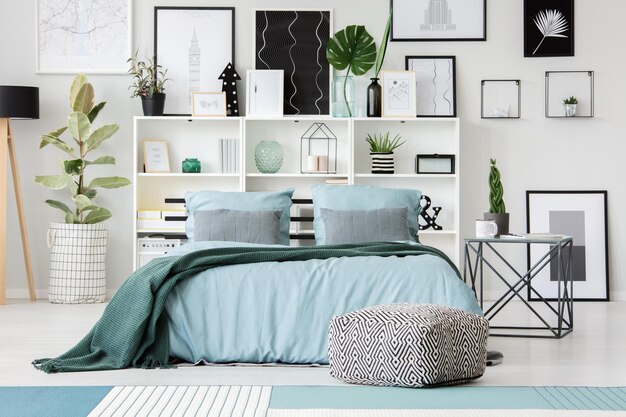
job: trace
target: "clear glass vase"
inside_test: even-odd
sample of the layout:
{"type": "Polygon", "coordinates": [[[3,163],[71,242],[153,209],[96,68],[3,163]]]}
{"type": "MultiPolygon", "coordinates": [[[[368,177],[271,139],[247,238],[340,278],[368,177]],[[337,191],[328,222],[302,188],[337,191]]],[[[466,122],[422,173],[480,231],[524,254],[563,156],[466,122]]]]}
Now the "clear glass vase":
{"type": "Polygon", "coordinates": [[[332,91],[332,113],[333,117],[351,117],[355,115],[355,103],[354,80],[352,76],[337,76],[333,78],[332,91]]]}
{"type": "Polygon", "coordinates": [[[276,140],[263,140],[255,147],[255,163],[260,173],[277,173],[282,166],[283,160],[283,148],[276,140]]]}

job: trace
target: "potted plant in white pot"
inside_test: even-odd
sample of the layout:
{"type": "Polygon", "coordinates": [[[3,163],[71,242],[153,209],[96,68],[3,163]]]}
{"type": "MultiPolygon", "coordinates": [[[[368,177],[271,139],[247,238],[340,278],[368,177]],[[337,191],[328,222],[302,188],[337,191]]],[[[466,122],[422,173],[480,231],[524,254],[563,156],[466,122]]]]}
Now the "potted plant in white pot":
{"type": "Polygon", "coordinates": [[[566,117],[575,117],[576,115],[577,106],[578,102],[577,98],[573,96],[564,99],[563,102],[564,109],[564,113],[566,117]]]}
{"type": "Polygon", "coordinates": [[[393,139],[390,139],[390,132],[385,132],[378,135],[374,134],[375,135],[368,134],[365,140],[367,141],[370,146],[370,154],[372,161],[372,165],[371,174],[395,174],[394,159],[394,150],[406,142],[400,142],[401,138],[400,135],[396,135],[393,139]]]}
{"type": "Polygon", "coordinates": [[[144,61],[138,60],[136,52],[127,62],[131,63],[132,67],[127,72],[133,76],[133,82],[129,88],[132,89],[131,98],[136,97],[141,97],[144,116],[162,116],[164,112],[164,108],[166,96],[165,92],[165,83],[170,79],[166,78],[167,70],[160,65],[155,65],[154,60],[149,58],[144,61]]]}
{"type": "Polygon", "coordinates": [[[96,128],[92,124],[107,102],[94,105],[94,89],[83,74],[79,74],[74,80],[70,89],[70,111],[66,126],[41,136],[40,148],[52,145],[68,155],[68,159],[60,159],[61,174],[37,176],[36,182],[53,190],[68,189],[71,201],[67,204],[56,200],[45,200],[48,205],[64,213],[65,223],[51,223],[48,233],[48,244],[51,250],[49,300],[54,303],[88,303],[103,302],[105,298],[106,283],[105,278],[105,258],[108,242],[108,233],[102,222],[110,218],[112,214],[109,210],[94,203],[100,188],[111,189],[127,186],[131,182],[127,178],[116,176],[87,179],[84,172],[88,167],[98,165],[115,165],[114,156],[103,156],[93,159],[91,154],[118,131],[119,126],[114,123],[96,128]],[[67,131],[71,137],[72,141],[61,139],[61,135],[67,131]]]}
{"type": "Polygon", "coordinates": [[[484,213],[484,220],[492,220],[496,222],[498,230],[498,235],[505,235],[509,234],[509,213],[506,212],[506,207],[503,198],[503,194],[504,192],[499,169],[497,168],[495,159],[490,159],[490,165],[489,186],[490,190],[489,195],[489,201],[490,205],[489,212],[484,213]]]}

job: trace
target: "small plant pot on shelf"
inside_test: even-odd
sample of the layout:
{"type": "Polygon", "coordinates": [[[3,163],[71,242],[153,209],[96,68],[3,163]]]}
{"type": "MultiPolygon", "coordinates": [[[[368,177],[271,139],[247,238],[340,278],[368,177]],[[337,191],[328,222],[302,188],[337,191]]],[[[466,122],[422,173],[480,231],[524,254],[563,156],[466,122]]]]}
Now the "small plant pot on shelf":
{"type": "Polygon", "coordinates": [[[163,116],[164,111],[164,107],[166,95],[165,93],[153,93],[152,97],[144,96],[141,97],[144,116],[163,116]]]}
{"type": "Polygon", "coordinates": [[[509,213],[484,213],[484,220],[489,220],[495,221],[497,225],[498,231],[496,236],[504,235],[509,234],[509,213]]]}
{"type": "Polygon", "coordinates": [[[370,154],[372,161],[372,165],[371,174],[395,174],[394,159],[394,153],[380,153],[372,152],[370,154]]]}
{"type": "Polygon", "coordinates": [[[577,104],[565,104],[563,105],[564,109],[564,113],[566,117],[574,117],[576,116],[577,104]]]}
{"type": "Polygon", "coordinates": [[[102,223],[92,224],[77,224],[51,223],[47,238],[50,251],[50,269],[48,299],[51,303],[70,304],[100,303],[105,301],[106,291],[106,275],[105,260],[108,243],[108,232],[102,223]]]}

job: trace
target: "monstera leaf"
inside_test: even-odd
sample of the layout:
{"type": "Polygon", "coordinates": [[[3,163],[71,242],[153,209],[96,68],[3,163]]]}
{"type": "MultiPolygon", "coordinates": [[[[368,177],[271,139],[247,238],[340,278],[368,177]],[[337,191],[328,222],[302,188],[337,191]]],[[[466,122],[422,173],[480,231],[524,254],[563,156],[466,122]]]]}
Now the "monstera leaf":
{"type": "Polygon", "coordinates": [[[335,69],[340,70],[347,69],[346,74],[346,81],[344,81],[344,98],[350,118],[352,114],[347,98],[346,86],[347,78],[351,72],[356,76],[362,75],[372,68],[376,59],[376,46],[373,38],[362,25],[350,25],[335,34],[334,37],[329,39],[327,46],[326,53],[328,61],[335,69]]]}
{"type": "Polygon", "coordinates": [[[350,71],[357,76],[363,75],[374,66],[376,55],[376,47],[374,39],[367,31],[364,26],[358,25],[351,25],[336,33],[333,38],[329,38],[327,46],[327,58],[329,62],[335,69],[340,70],[348,69],[348,76],[350,71]]]}

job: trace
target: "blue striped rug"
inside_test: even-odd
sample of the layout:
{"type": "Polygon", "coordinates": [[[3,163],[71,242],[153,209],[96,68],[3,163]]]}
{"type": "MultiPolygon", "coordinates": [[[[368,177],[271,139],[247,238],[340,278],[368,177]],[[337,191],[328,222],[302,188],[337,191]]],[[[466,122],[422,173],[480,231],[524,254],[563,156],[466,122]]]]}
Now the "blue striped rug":
{"type": "Polygon", "coordinates": [[[449,387],[430,389],[409,389],[353,386],[118,386],[111,387],[0,387],[0,417],[123,417],[207,416],[212,417],[458,417],[549,417],[565,415],[579,417],[597,417],[626,416],[626,387],[603,388],[595,387],[449,387]]]}

